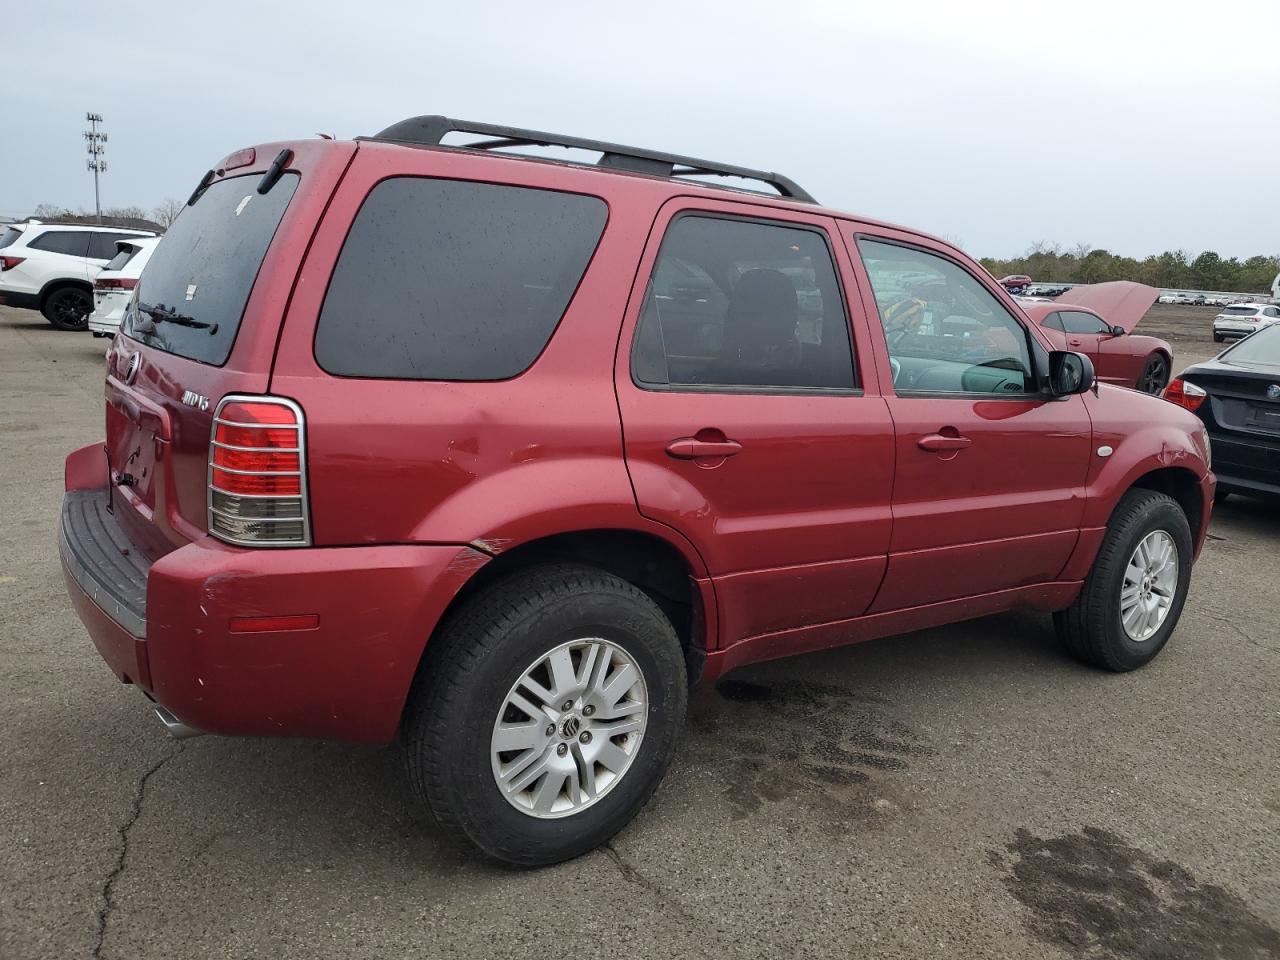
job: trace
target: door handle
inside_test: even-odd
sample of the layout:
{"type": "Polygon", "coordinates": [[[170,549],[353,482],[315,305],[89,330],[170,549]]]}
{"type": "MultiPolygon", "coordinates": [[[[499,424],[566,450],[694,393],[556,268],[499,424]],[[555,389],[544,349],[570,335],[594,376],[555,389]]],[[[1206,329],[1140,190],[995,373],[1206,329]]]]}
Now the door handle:
{"type": "Polygon", "coordinates": [[[971,439],[963,436],[948,436],[940,434],[932,434],[921,437],[917,442],[918,447],[926,451],[935,452],[958,451],[971,445],[971,439]]]}
{"type": "Polygon", "coordinates": [[[741,451],[742,446],[739,442],[727,439],[701,440],[695,437],[687,437],[672,440],[665,448],[667,454],[676,459],[692,460],[703,458],[722,458],[734,456],[741,451]]]}
{"type": "Polygon", "coordinates": [[[1070,346],[1082,346],[1082,341],[1078,339],[1072,339],[1068,341],[1070,346]]]}

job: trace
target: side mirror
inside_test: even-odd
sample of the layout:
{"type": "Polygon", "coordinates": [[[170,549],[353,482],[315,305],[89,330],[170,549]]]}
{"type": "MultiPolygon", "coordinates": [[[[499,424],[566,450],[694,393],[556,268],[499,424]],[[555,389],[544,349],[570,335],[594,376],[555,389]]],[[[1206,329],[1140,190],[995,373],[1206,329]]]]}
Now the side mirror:
{"type": "Polygon", "coordinates": [[[1085,392],[1093,387],[1095,380],[1095,372],[1093,364],[1089,357],[1083,354],[1069,351],[1054,351],[1049,354],[1049,391],[1055,397],[1064,397],[1085,392]]]}
{"type": "Polygon", "coordinates": [[[1124,327],[1117,325],[1112,325],[1109,329],[1110,334],[1115,337],[1119,337],[1124,336],[1127,332],[1124,327]]]}

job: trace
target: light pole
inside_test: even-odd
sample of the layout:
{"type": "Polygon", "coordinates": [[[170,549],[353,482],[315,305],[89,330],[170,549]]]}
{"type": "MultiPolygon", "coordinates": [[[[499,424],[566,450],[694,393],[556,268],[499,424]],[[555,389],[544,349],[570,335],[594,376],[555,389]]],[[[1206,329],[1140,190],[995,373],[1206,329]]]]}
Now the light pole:
{"type": "Polygon", "coordinates": [[[99,185],[99,174],[107,171],[107,163],[103,157],[108,136],[105,132],[100,132],[97,126],[103,122],[103,117],[99,114],[90,112],[86,114],[86,119],[90,124],[90,130],[84,131],[89,157],[87,161],[87,168],[93,172],[94,176],[96,218],[98,223],[102,224],[99,185]]]}

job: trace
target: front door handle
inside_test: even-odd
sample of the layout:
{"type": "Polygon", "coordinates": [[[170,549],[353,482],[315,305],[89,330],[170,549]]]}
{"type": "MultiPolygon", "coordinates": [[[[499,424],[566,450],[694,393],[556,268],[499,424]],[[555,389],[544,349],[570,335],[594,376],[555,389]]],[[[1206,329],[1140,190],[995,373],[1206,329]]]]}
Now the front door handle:
{"type": "Polygon", "coordinates": [[[728,439],[699,439],[695,437],[687,437],[672,440],[665,448],[667,454],[676,459],[691,460],[705,458],[721,458],[734,456],[741,451],[742,446],[739,442],[728,439]]]}
{"type": "Polygon", "coordinates": [[[1077,346],[1077,347],[1082,345],[1082,341],[1078,339],[1069,339],[1069,345],[1073,346],[1077,346]]]}
{"type": "Polygon", "coordinates": [[[948,436],[940,434],[922,436],[917,442],[918,447],[924,450],[934,452],[959,451],[971,445],[971,439],[963,436],[948,436]]]}

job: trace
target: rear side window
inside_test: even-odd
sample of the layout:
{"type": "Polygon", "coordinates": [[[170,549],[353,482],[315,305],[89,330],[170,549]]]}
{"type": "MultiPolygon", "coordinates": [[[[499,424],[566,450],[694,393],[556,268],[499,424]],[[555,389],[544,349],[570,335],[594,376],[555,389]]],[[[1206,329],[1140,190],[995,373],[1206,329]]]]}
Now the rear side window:
{"type": "Polygon", "coordinates": [[[118,271],[122,269],[137,252],[137,248],[127,246],[119,250],[105,266],[104,271],[118,271]]]}
{"type": "Polygon", "coordinates": [[[646,292],[632,356],[632,373],[637,383],[651,387],[729,389],[746,387],[848,389],[855,386],[848,323],[831,255],[824,236],[815,230],[759,221],[688,215],[675,220],[666,233],[646,292]]]}
{"type": "Polygon", "coordinates": [[[507,379],[527,370],[546,345],[580,282],[605,226],[608,208],[600,198],[529,188],[428,178],[400,177],[381,181],[366,198],[353,223],[335,267],[318,322],[315,344],[316,360],[325,371],[340,376],[398,379],[479,381],[507,379]]]}
{"type": "Polygon", "coordinates": [[[184,209],[150,259],[121,325],[129,337],[165,351],[205,363],[221,365],[230,353],[251,290],[272,239],[298,184],[298,174],[288,172],[263,196],[255,191],[261,175],[243,176],[216,182],[191,207],[184,209]]]}
{"type": "Polygon", "coordinates": [[[116,241],[128,239],[130,235],[113,233],[93,233],[90,240],[88,256],[92,259],[110,260],[117,254],[116,241]]]}
{"type": "Polygon", "coordinates": [[[36,249],[61,254],[82,257],[86,256],[90,233],[86,231],[47,231],[27,243],[28,248],[36,249]]]}
{"type": "Polygon", "coordinates": [[[6,247],[12,244],[21,236],[23,231],[12,228],[6,228],[2,235],[0,235],[0,248],[6,247]]]}

